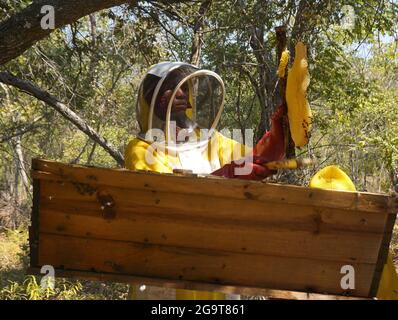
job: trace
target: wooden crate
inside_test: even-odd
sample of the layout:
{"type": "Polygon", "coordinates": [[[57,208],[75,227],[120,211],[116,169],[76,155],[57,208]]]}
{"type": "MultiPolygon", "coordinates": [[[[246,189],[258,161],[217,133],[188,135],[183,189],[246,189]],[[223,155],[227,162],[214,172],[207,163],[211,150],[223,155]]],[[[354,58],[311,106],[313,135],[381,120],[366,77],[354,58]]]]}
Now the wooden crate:
{"type": "Polygon", "coordinates": [[[142,283],[184,288],[269,295],[279,297],[303,297],[308,294],[323,294],[359,297],[375,297],[398,209],[397,197],[359,192],[341,192],[213,177],[178,176],[145,172],[77,166],[34,159],[32,172],[34,191],[32,222],[30,230],[31,272],[37,272],[44,265],[53,265],[58,276],[72,276],[89,279],[142,283]],[[341,289],[341,267],[351,264],[355,270],[355,290],[341,289]]]}

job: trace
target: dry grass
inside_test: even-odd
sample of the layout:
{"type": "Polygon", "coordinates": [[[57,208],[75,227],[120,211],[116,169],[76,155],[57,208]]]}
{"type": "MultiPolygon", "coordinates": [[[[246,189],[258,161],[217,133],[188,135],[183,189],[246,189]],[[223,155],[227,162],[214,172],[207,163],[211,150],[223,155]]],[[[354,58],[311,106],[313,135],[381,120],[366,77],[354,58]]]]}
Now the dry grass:
{"type": "Polygon", "coordinates": [[[7,230],[7,229],[0,232],[0,287],[7,285],[9,281],[19,281],[23,279],[24,265],[26,262],[27,257],[26,253],[26,249],[28,245],[28,236],[26,231],[22,230],[7,230]]]}
{"type": "Polygon", "coordinates": [[[4,234],[0,234],[0,272],[7,271],[10,269],[17,269],[20,265],[20,261],[18,256],[22,251],[20,247],[19,242],[12,240],[4,234]]]}

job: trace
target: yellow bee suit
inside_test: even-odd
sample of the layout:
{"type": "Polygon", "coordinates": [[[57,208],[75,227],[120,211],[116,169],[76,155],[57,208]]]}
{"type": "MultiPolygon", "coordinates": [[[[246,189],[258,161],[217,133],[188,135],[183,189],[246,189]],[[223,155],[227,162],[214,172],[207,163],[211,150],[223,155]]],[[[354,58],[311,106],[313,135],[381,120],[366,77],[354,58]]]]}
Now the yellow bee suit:
{"type": "MultiPolygon", "coordinates": [[[[149,142],[137,137],[130,141],[125,151],[125,168],[132,170],[141,170],[152,171],[162,173],[173,173],[173,164],[181,166],[181,163],[177,154],[167,153],[160,149],[153,148],[149,142]]],[[[212,171],[214,171],[236,159],[243,157],[252,150],[234,140],[228,138],[216,131],[208,143],[206,152],[203,153],[203,161],[212,162],[212,171]]],[[[187,170],[191,168],[183,168],[187,170]]]]}
{"type": "MultiPolygon", "coordinates": [[[[314,175],[310,182],[310,187],[317,188],[338,190],[357,191],[353,183],[346,173],[336,166],[329,166],[322,169],[314,175]]],[[[383,300],[398,300],[398,275],[392,259],[392,254],[390,252],[383,270],[376,298],[383,300]]]]}
{"type": "MultiPolygon", "coordinates": [[[[145,170],[163,173],[173,173],[173,164],[179,164],[179,159],[178,154],[171,155],[161,150],[150,150],[151,144],[140,138],[135,138],[129,142],[125,152],[125,168],[132,170],[145,170]],[[153,158],[148,161],[148,152],[152,154],[153,158]]],[[[228,138],[217,132],[215,132],[208,143],[207,150],[203,153],[203,157],[202,161],[207,162],[212,158],[213,167],[213,171],[229,163],[233,156],[236,160],[234,152],[244,157],[246,151],[250,150],[243,145],[233,140],[228,138]],[[218,161],[218,165],[214,163],[218,161]]],[[[221,293],[189,290],[176,289],[176,300],[220,300],[225,299],[225,294],[221,293]]]]}

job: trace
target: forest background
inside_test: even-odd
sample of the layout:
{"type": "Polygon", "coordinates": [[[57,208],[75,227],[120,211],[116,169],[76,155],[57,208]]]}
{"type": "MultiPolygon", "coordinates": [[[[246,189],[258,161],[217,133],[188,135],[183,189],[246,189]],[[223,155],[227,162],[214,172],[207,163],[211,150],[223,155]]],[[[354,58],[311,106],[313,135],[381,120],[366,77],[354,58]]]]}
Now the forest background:
{"type": "MultiPolygon", "coordinates": [[[[289,182],[305,186],[316,171],[329,164],[337,164],[350,176],[359,191],[392,193],[398,182],[398,2],[394,0],[347,1],[315,0],[153,1],[93,0],[89,2],[73,0],[0,0],[0,299],[125,299],[128,291],[128,285],[59,279],[54,290],[40,291],[39,278],[24,275],[28,260],[27,234],[32,197],[32,187],[29,173],[32,158],[41,158],[70,163],[106,167],[118,167],[117,154],[122,154],[128,142],[138,131],[135,110],[136,95],[140,79],[150,66],[161,61],[186,61],[216,72],[224,79],[227,93],[225,108],[219,128],[240,129],[253,129],[257,138],[268,128],[270,115],[279,102],[275,26],[287,25],[288,47],[293,57],[295,44],[301,39],[308,47],[311,80],[308,97],[314,115],[311,141],[306,148],[296,149],[296,156],[318,158],[317,164],[288,176],[289,182]],[[25,31],[31,27],[29,23],[32,12],[47,4],[55,6],[55,29],[25,31]],[[82,126],[90,126],[98,135],[88,136],[76,126],[76,122],[59,112],[46,95],[38,99],[32,90],[43,90],[80,118],[82,126]],[[30,80],[30,90],[19,90],[30,80]],[[104,138],[109,149],[103,147],[104,138]]],[[[398,229],[396,225],[391,247],[398,265],[398,229]]]]}

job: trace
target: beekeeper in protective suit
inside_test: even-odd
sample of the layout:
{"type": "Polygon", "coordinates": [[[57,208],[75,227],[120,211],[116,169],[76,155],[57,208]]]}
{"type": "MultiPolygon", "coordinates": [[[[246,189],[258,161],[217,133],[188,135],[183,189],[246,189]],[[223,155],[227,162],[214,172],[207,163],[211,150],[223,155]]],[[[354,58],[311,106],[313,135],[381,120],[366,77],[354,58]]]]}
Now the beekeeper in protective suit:
{"type": "MultiPolygon", "coordinates": [[[[224,103],[225,88],[222,80],[219,75],[211,71],[199,69],[195,66],[189,64],[177,62],[164,62],[151,67],[141,82],[138,93],[136,109],[140,130],[139,136],[129,142],[125,154],[125,167],[132,170],[147,170],[165,173],[174,173],[183,170],[189,170],[197,174],[209,174],[231,178],[260,180],[274,173],[260,164],[267,161],[280,160],[285,156],[284,139],[282,121],[282,108],[278,109],[272,117],[271,130],[267,132],[254,147],[246,146],[220,133],[216,129],[222,115],[224,103]]],[[[224,299],[224,294],[186,290],[176,290],[175,299],[224,299]]],[[[136,286],[134,291],[136,299],[146,296],[155,288],[146,288],[143,293],[136,286]]]]}

